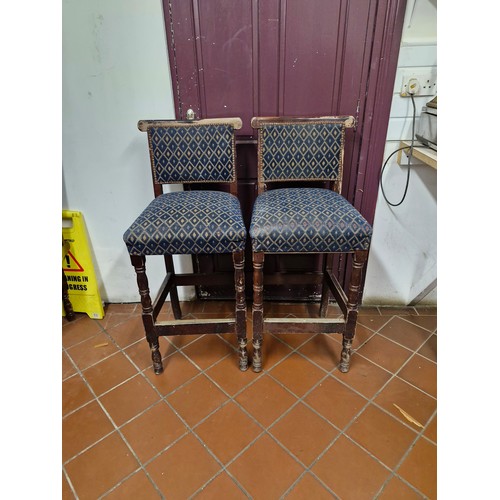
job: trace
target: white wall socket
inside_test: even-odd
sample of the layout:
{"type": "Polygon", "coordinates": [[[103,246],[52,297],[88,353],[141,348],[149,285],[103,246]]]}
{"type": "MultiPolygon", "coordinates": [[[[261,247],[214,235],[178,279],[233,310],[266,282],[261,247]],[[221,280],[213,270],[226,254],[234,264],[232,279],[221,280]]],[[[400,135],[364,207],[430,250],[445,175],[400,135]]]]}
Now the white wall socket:
{"type": "Polygon", "coordinates": [[[400,94],[403,97],[410,97],[409,88],[409,83],[412,79],[416,79],[418,83],[416,90],[413,94],[415,96],[434,96],[437,92],[437,76],[435,71],[429,71],[431,72],[419,73],[407,73],[403,74],[401,91],[400,94]]]}

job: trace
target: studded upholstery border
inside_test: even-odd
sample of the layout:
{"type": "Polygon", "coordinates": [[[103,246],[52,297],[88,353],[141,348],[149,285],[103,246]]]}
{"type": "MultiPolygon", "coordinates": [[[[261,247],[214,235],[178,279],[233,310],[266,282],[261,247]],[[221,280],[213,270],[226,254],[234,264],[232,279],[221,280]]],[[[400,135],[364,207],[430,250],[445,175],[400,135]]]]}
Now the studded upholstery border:
{"type": "Polygon", "coordinates": [[[174,125],[166,127],[149,127],[148,136],[155,183],[208,182],[232,182],[235,177],[235,151],[233,127],[229,125],[174,125]]]}
{"type": "Polygon", "coordinates": [[[262,164],[262,181],[305,180],[334,180],[341,174],[344,133],[345,127],[343,123],[318,123],[314,124],[264,124],[260,131],[261,136],[260,147],[260,160],[262,164]]]}
{"type": "Polygon", "coordinates": [[[287,188],[268,191],[258,196],[254,205],[250,230],[253,250],[271,253],[313,253],[348,252],[368,249],[372,233],[372,227],[348,201],[337,193],[326,189],[316,188],[287,188]]]}
{"type": "Polygon", "coordinates": [[[229,193],[214,191],[183,191],[164,194],[154,199],[124,234],[124,240],[130,255],[201,254],[229,253],[245,248],[246,232],[238,199],[229,193]]]}

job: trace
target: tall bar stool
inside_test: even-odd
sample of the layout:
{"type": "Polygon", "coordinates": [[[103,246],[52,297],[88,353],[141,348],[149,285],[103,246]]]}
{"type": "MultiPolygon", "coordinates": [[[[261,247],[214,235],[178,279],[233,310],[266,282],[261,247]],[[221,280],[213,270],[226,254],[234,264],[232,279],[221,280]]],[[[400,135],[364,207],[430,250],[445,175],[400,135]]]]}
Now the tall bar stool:
{"type": "Polygon", "coordinates": [[[246,370],[248,366],[246,331],[246,313],[244,259],[246,231],[237,194],[236,157],[234,130],[242,127],[239,117],[191,121],[140,120],[138,124],[139,131],[147,132],[155,198],[128,228],[123,237],[136,273],[142,308],[142,316],[146,337],[151,350],[154,372],[159,375],[163,370],[162,357],[159,350],[159,337],[174,335],[235,333],[238,345],[240,370],[246,370]],[[191,285],[227,285],[234,282],[235,291],[235,317],[204,320],[182,319],[177,287],[191,285]],[[232,254],[235,273],[207,274],[198,273],[176,274],[172,257],[176,254],[232,254]],[[167,274],[153,303],[151,299],[146,269],[146,256],[159,255],[164,257],[167,274]],[[174,320],[158,321],[158,315],[169,293],[174,320]],[[163,184],[184,184],[184,191],[163,193],[163,184]],[[214,190],[189,190],[192,184],[213,183],[214,190]],[[214,189],[221,184],[229,186],[229,192],[214,189]]]}
{"type": "MultiPolygon", "coordinates": [[[[344,117],[298,118],[275,118],[253,117],[251,124],[258,132],[258,195],[254,205],[250,229],[252,246],[254,277],[253,315],[253,371],[262,371],[262,345],[264,333],[341,333],[343,338],[339,370],[345,373],[349,370],[352,343],[355,333],[359,298],[362,291],[362,272],[367,260],[372,231],[371,226],[363,217],[341,194],[345,129],[354,126],[355,120],[352,116],[344,117]],[[263,298],[264,280],[263,267],[265,254],[318,254],[326,254],[323,271],[321,304],[318,318],[278,318],[264,317],[263,298]],[[336,277],[332,273],[334,253],[353,254],[352,269],[347,295],[336,277]],[[343,312],[343,319],[326,318],[330,291],[343,312]],[[303,181],[328,183],[329,187],[303,187],[303,181]]],[[[309,276],[302,275],[299,279],[283,274],[281,282],[292,284],[305,283],[309,276]]]]}

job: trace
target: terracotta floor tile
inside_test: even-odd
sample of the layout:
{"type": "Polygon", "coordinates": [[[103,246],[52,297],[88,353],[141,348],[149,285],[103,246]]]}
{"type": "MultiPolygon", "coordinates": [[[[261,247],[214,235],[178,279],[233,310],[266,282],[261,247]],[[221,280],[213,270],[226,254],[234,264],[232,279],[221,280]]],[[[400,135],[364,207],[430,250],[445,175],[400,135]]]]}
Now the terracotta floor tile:
{"type": "Polygon", "coordinates": [[[229,471],[253,498],[264,499],[277,499],[285,492],[304,470],[295,460],[267,435],[263,435],[246,451],[227,467],[229,471]]]}
{"type": "Polygon", "coordinates": [[[214,380],[222,389],[230,395],[233,396],[239,391],[251,383],[258,374],[250,373],[251,369],[250,367],[248,371],[242,372],[239,368],[237,359],[231,356],[223,359],[205,372],[207,376],[214,380]]]}
{"type": "Polygon", "coordinates": [[[343,314],[341,309],[339,305],[334,302],[330,302],[327,311],[326,317],[331,318],[343,317],[343,314]]]}
{"type": "Polygon", "coordinates": [[[222,472],[198,493],[194,495],[194,498],[198,500],[210,500],[229,499],[233,500],[242,499],[247,499],[247,496],[240,488],[229,476],[226,472],[222,472]]]}
{"type": "Polygon", "coordinates": [[[62,488],[61,492],[62,494],[61,496],[62,500],[73,500],[76,498],[75,497],[68,482],[64,473],[63,471],[62,478],[62,488]]]}
{"type": "Polygon", "coordinates": [[[325,376],[325,372],[314,365],[302,356],[298,354],[294,353],[269,371],[269,375],[281,382],[285,386],[300,398],[325,376]]]}
{"type": "Polygon", "coordinates": [[[361,305],[358,310],[358,316],[380,316],[380,313],[377,306],[373,306],[361,305]]]}
{"type": "Polygon", "coordinates": [[[121,438],[118,433],[114,432],[81,455],[77,457],[66,465],[66,471],[80,500],[97,498],[137,469],[139,464],[121,438]]]}
{"type": "Polygon", "coordinates": [[[410,452],[398,470],[399,475],[431,499],[435,499],[437,496],[437,447],[424,439],[420,438],[410,452]]]}
{"type": "Polygon", "coordinates": [[[437,414],[436,415],[429,423],[423,435],[434,442],[435,443],[437,443],[437,414]]]}
{"type": "Polygon", "coordinates": [[[105,333],[100,333],[72,347],[68,348],[66,352],[74,361],[80,370],[84,370],[94,364],[117,352],[117,348],[105,333]]]}
{"type": "Polygon", "coordinates": [[[367,343],[362,346],[357,352],[371,361],[386,369],[394,374],[411,355],[412,351],[400,346],[389,340],[377,334],[369,339],[367,343]]]}
{"type": "Polygon", "coordinates": [[[83,374],[87,382],[98,396],[131,377],[137,374],[137,370],[123,354],[119,352],[85,370],[83,374]]]}
{"type": "MultiPolygon", "coordinates": [[[[74,499],[68,479],[80,498],[190,498],[291,498],[377,498],[419,498],[435,496],[435,454],[437,438],[436,396],[437,324],[436,307],[360,307],[350,372],[343,374],[338,369],[342,337],[338,334],[264,334],[263,372],[239,371],[235,335],[183,335],[159,339],[165,372],[158,376],[153,373],[150,349],[144,337],[140,302],[128,304],[106,304],[104,320],[92,320],[80,312],[73,323],[62,318],[62,375],[63,499],[74,499]],[[423,434],[410,449],[422,429],[405,418],[395,405],[426,426],[423,434]],[[107,416],[106,411],[121,428],[122,439],[107,416]],[[190,360],[188,356],[207,372],[205,376],[190,360]],[[140,469],[139,459],[146,464],[146,472],[140,469]],[[296,400],[311,390],[302,403],[296,400]],[[101,409],[93,391],[107,410],[101,409]],[[346,436],[337,434],[347,426],[346,436]],[[228,464],[228,471],[221,470],[222,463],[228,464]],[[108,342],[108,347],[93,347],[108,342]],[[395,473],[387,468],[397,465],[395,473]],[[81,369],[86,381],[77,372],[81,369]]],[[[234,301],[191,301],[180,303],[185,317],[214,318],[234,315],[234,301]]],[[[318,317],[319,303],[265,303],[265,316],[298,317],[318,317]]],[[[252,354],[252,322],[250,302],[247,317],[249,358],[252,354]]],[[[334,302],[328,307],[328,317],[336,317],[342,312],[334,302]]],[[[164,319],[174,318],[167,302],[160,315],[164,319]]]]}
{"type": "Polygon", "coordinates": [[[331,339],[330,336],[322,334],[318,334],[297,350],[302,354],[325,370],[330,371],[337,367],[340,361],[341,344],[331,339]]]}
{"type": "Polygon", "coordinates": [[[370,404],[345,432],[358,443],[389,467],[395,467],[417,436],[417,434],[403,425],[395,419],[380,410],[370,404]]]}
{"type": "Polygon", "coordinates": [[[139,340],[143,340],[146,344],[144,327],[141,316],[136,315],[127,319],[126,321],[122,322],[111,328],[106,329],[107,333],[112,337],[121,348],[125,348],[139,340]]]}
{"type": "MultiPolygon", "coordinates": [[[[263,370],[271,370],[274,365],[280,361],[286,356],[290,354],[292,350],[289,346],[284,343],[280,341],[272,335],[268,335],[264,334],[262,348],[263,370]]],[[[252,342],[249,342],[250,347],[252,342]]]]}
{"type": "Polygon", "coordinates": [[[117,426],[120,426],[156,402],[160,397],[149,384],[141,375],[138,375],[100,397],[101,402],[117,426]]]}
{"type": "Polygon", "coordinates": [[[104,309],[105,315],[109,315],[117,313],[118,314],[128,314],[130,315],[136,312],[140,312],[140,306],[141,308],[140,302],[133,302],[129,303],[106,303],[104,309]]]}
{"type": "Polygon", "coordinates": [[[63,320],[62,333],[62,344],[66,349],[88,339],[100,333],[103,331],[99,324],[98,320],[91,320],[86,314],[84,315],[77,314],[77,320],[70,322],[63,320]]]}
{"type": "MultiPolygon", "coordinates": [[[[174,336],[165,337],[161,340],[167,341],[176,347],[176,348],[181,349],[203,338],[205,335],[176,335],[174,336]]],[[[163,348],[161,351],[163,352],[163,348]]]]}
{"type": "Polygon", "coordinates": [[[437,335],[433,334],[427,341],[419,350],[418,353],[419,354],[434,362],[437,362],[437,335]]]}
{"type": "Polygon", "coordinates": [[[437,316],[429,316],[413,315],[409,316],[406,316],[405,319],[431,332],[435,332],[437,327],[437,316]]]}
{"type": "Polygon", "coordinates": [[[64,380],[69,377],[77,373],[76,370],[71,361],[64,351],[62,351],[62,371],[61,369],[62,375],[62,380],[64,380]]]}
{"type": "Polygon", "coordinates": [[[194,426],[202,419],[223,404],[227,398],[222,391],[215,386],[206,376],[200,375],[169,396],[168,400],[180,415],[190,426],[194,426]]]}
{"type": "Polygon", "coordinates": [[[146,466],[147,471],[165,498],[180,499],[186,499],[198,490],[220,470],[220,466],[192,434],[188,434],[168,449],[146,466]]]}
{"type": "Polygon", "coordinates": [[[162,400],[160,402],[130,422],[123,426],[121,430],[126,440],[133,448],[140,460],[144,463],[162,451],[169,445],[188,431],[187,427],[183,423],[168,406],[162,400]]]}
{"type": "Polygon", "coordinates": [[[351,358],[351,366],[348,373],[343,373],[338,370],[332,371],[333,376],[348,385],[368,398],[373,397],[376,392],[380,390],[383,385],[391,378],[392,374],[376,365],[367,359],[354,353],[351,358]]]}
{"type": "Polygon", "coordinates": [[[84,404],[94,399],[94,397],[81,377],[77,374],[69,378],[62,382],[62,415],[64,416],[70,412],[78,408],[84,404]]]}
{"type": "Polygon", "coordinates": [[[267,375],[263,375],[257,381],[242,392],[236,397],[236,401],[240,404],[266,428],[273,422],[297,400],[297,399],[278,384],[267,375]]]}
{"type": "Polygon", "coordinates": [[[264,317],[268,318],[272,317],[276,318],[297,317],[318,317],[319,311],[319,304],[313,303],[296,303],[274,302],[266,302],[264,304],[264,317]]]}
{"type": "Polygon", "coordinates": [[[434,397],[437,397],[437,364],[417,354],[405,365],[405,367],[399,372],[398,376],[434,397]]]}
{"type": "Polygon", "coordinates": [[[382,316],[378,314],[368,314],[364,315],[362,314],[358,314],[357,324],[358,324],[370,329],[372,331],[378,331],[382,327],[389,321],[390,317],[382,316]]]}
{"type": "Polygon", "coordinates": [[[167,321],[174,320],[175,318],[172,310],[170,306],[170,303],[166,303],[159,313],[157,317],[157,321],[167,321]]]}
{"type": "MultiPolygon", "coordinates": [[[[355,350],[359,349],[369,338],[373,336],[374,332],[370,329],[361,324],[357,323],[356,329],[355,336],[352,343],[352,349],[355,350]]],[[[337,334],[336,338],[341,345],[342,343],[342,336],[337,334]]]]}
{"type": "Polygon", "coordinates": [[[311,333],[299,333],[295,334],[291,333],[290,334],[285,333],[277,335],[278,340],[285,342],[290,348],[294,349],[298,348],[306,342],[318,334],[311,333]]]}
{"type": "Polygon", "coordinates": [[[263,432],[262,428],[251,418],[244,413],[234,402],[229,402],[213,414],[207,419],[194,429],[196,433],[223,464],[227,464],[231,460],[263,432]]]}
{"type": "Polygon", "coordinates": [[[288,413],[268,430],[274,436],[294,455],[305,465],[309,466],[340,432],[300,402],[288,413]]]}
{"type": "Polygon", "coordinates": [[[373,401],[386,410],[399,420],[415,429],[418,433],[425,426],[430,418],[434,413],[437,404],[436,400],[398,378],[393,378],[389,383],[373,401]],[[396,405],[415,420],[424,426],[422,428],[407,418],[395,405],[396,405]]]}
{"type": "Polygon", "coordinates": [[[310,470],[321,479],[340,498],[348,500],[372,499],[387,478],[390,472],[368,454],[345,437],[341,436],[334,444],[310,470]]]}
{"type": "Polygon", "coordinates": [[[394,476],[384,488],[382,492],[378,497],[378,499],[383,500],[392,500],[396,499],[401,500],[422,500],[424,497],[418,493],[400,479],[394,476]]]}
{"type": "Polygon", "coordinates": [[[368,402],[363,398],[334,378],[329,377],[325,380],[308,395],[304,400],[308,404],[316,410],[320,414],[340,429],[343,429],[364,406],[368,402]]]}
{"type": "MultiPolygon", "coordinates": [[[[125,348],[123,352],[124,352],[140,370],[153,369],[151,353],[149,346],[146,340],[141,340],[125,348]]],[[[164,360],[178,351],[170,342],[163,338],[160,341],[160,351],[162,355],[162,359],[164,360]]]]}
{"type": "Polygon", "coordinates": [[[110,492],[105,498],[107,500],[142,499],[140,500],[154,500],[162,498],[159,492],[153,485],[144,472],[141,470],[124,481],[117,487],[110,492]]]}
{"type": "Polygon", "coordinates": [[[62,422],[62,456],[63,462],[65,462],[107,434],[113,431],[114,427],[106,415],[102,410],[97,401],[93,401],[64,418],[62,422]]]}
{"type": "Polygon", "coordinates": [[[162,395],[165,396],[174,391],[200,373],[200,370],[193,365],[181,352],[176,352],[164,360],[163,361],[164,372],[159,375],[155,374],[152,366],[145,370],[144,374],[162,395]]]}
{"type": "Polygon", "coordinates": [[[221,301],[215,300],[213,301],[205,301],[200,311],[196,310],[191,311],[192,314],[198,316],[199,313],[208,314],[216,314],[221,318],[225,317],[229,315],[233,316],[235,313],[235,301],[221,301]]]}
{"type": "Polygon", "coordinates": [[[216,335],[207,335],[195,342],[183,348],[183,353],[187,356],[202,370],[207,368],[224,357],[230,354],[236,359],[237,355],[233,349],[223,340],[216,335]]]}
{"type": "Polygon", "coordinates": [[[418,305],[415,308],[418,314],[421,315],[432,315],[437,316],[437,306],[423,305],[422,306],[418,305]]]}
{"type": "Polygon", "coordinates": [[[332,494],[313,476],[309,473],[306,473],[293,488],[286,497],[287,500],[332,500],[332,494]]]}
{"type": "Polygon", "coordinates": [[[416,314],[416,309],[412,307],[384,306],[379,306],[379,310],[381,315],[391,316],[393,315],[406,316],[416,314]]]}
{"type": "Polygon", "coordinates": [[[415,350],[422,346],[429,337],[430,332],[404,319],[397,317],[393,317],[387,324],[380,329],[378,333],[391,340],[406,347],[411,350],[415,350]]]}
{"type": "Polygon", "coordinates": [[[127,312],[124,308],[122,313],[115,309],[112,313],[105,311],[104,319],[100,320],[101,327],[107,331],[114,328],[127,322],[133,318],[140,321],[142,326],[142,323],[140,314],[135,314],[132,312],[127,312]]]}
{"type": "Polygon", "coordinates": [[[187,314],[189,313],[195,316],[200,313],[210,312],[215,313],[222,311],[230,313],[228,312],[234,311],[235,305],[233,301],[220,300],[203,300],[181,301],[181,305],[183,314],[187,314]]]}

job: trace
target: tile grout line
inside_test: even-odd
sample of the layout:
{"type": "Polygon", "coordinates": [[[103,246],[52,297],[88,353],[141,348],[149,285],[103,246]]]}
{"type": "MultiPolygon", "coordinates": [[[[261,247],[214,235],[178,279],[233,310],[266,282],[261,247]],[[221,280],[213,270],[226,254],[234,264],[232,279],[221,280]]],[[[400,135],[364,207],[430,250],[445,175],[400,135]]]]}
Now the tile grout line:
{"type": "MultiPolygon", "coordinates": [[[[116,424],[104,406],[95,394],[95,392],[88,382],[81,371],[72,358],[70,358],[75,367],[75,368],[101,408],[102,410],[110,421],[115,430],[108,434],[108,436],[116,431],[124,442],[140,466],[130,474],[120,480],[113,488],[124,483],[123,482],[137,472],[142,469],[154,487],[160,494],[162,498],[164,498],[161,491],[154,482],[147,471],[144,467],[141,461],[130,444],[128,442],[120,429],[116,424]]],[[[114,342],[110,335],[105,331],[106,335],[114,342]]],[[[98,442],[100,442],[105,438],[101,438],[98,442]]],[[[101,496],[108,494],[104,492],[101,496]]],[[[81,452],[77,455],[80,455],[84,452],[81,452]]],[[[95,442],[92,446],[96,444],[95,442]]]]}
{"type": "MultiPolygon", "coordinates": [[[[295,485],[302,477],[305,473],[309,472],[313,474],[318,480],[319,478],[308,469],[312,466],[308,467],[304,464],[283,444],[272,434],[268,431],[290,412],[301,402],[305,404],[308,408],[313,410],[315,414],[322,418],[325,421],[336,429],[339,429],[335,425],[314,409],[307,404],[303,399],[319,385],[330,376],[332,371],[336,371],[337,367],[329,372],[321,367],[319,368],[326,372],[324,377],[322,378],[307,391],[302,397],[298,397],[296,394],[274,377],[266,369],[266,374],[274,381],[276,382],[286,390],[297,399],[291,406],[268,426],[266,427],[264,432],[262,433],[252,442],[243,450],[230,461],[227,465],[229,465],[234,461],[256,442],[265,433],[277,443],[290,457],[301,465],[305,470],[299,477],[294,484],[295,485]]],[[[311,337],[295,348],[292,347],[292,351],[289,353],[278,362],[274,364],[271,370],[284,361],[295,352],[318,335],[316,334],[311,337]]],[[[382,463],[378,458],[371,454],[368,450],[364,450],[358,443],[355,443],[371,456],[378,462],[382,463]]],[[[321,483],[328,491],[333,493],[331,489],[325,484],[321,480],[321,483]]],[[[270,334],[276,339],[286,344],[283,340],[279,339],[279,335],[270,334]]],[[[263,427],[250,413],[249,415],[259,426],[263,427]]],[[[248,414],[248,413],[237,401],[233,401],[244,411],[248,414]]],[[[365,343],[377,333],[373,331],[373,333],[362,345],[365,343]]],[[[380,328],[386,325],[393,317],[389,317],[389,319],[380,328]]],[[[368,403],[363,407],[362,412],[367,407],[370,402],[369,400],[368,403]]],[[[387,383],[394,378],[395,374],[393,374],[387,382],[387,383]]],[[[363,399],[367,399],[363,394],[358,393],[363,399]]],[[[305,359],[309,359],[301,353],[298,353],[305,359]]],[[[395,418],[393,415],[388,412],[386,412],[390,417],[395,418]]],[[[340,433],[334,441],[341,435],[344,433],[340,430],[340,433]]],[[[380,391],[379,391],[372,397],[376,397],[380,391]]],[[[327,447],[329,449],[333,443],[327,447]]],[[[389,468],[384,464],[383,464],[385,468],[389,468]]],[[[401,422],[397,419],[394,419],[398,422],[401,422]]],[[[286,490],[285,494],[290,491],[286,490]]],[[[411,355],[407,362],[412,357],[411,355]]],[[[386,386],[384,385],[380,390],[386,386]]],[[[348,385],[347,387],[352,390],[348,385]]],[[[362,346],[360,345],[358,349],[362,346]]],[[[348,437],[347,435],[344,437],[348,437]]],[[[352,440],[351,438],[348,439],[352,440]]]]}
{"type": "MultiPolygon", "coordinates": [[[[277,336],[273,335],[274,338],[285,344],[289,347],[291,347],[291,352],[279,361],[273,365],[272,369],[273,368],[280,364],[289,357],[292,353],[298,353],[302,357],[315,365],[325,372],[325,376],[306,392],[301,398],[297,398],[297,396],[285,386],[266,371],[262,373],[262,375],[267,374],[273,380],[288,391],[297,399],[290,408],[268,426],[266,428],[261,424],[238,403],[235,399],[239,394],[248,388],[255,383],[261,378],[260,376],[256,378],[244,387],[239,389],[232,397],[214,380],[210,376],[207,371],[234,353],[229,353],[217,361],[213,363],[205,369],[201,369],[187,354],[183,352],[183,349],[192,344],[196,339],[186,345],[179,348],[170,342],[171,346],[172,344],[176,350],[175,352],[164,358],[165,359],[169,357],[173,354],[177,352],[181,352],[186,358],[200,370],[200,372],[186,382],[169,393],[165,396],[159,392],[149,379],[143,374],[148,368],[141,370],[129,357],[124,351],[125,348],[118,346],[118,348],[136,368],[138,371],[148,382],[160,396],[160,400],[155,403],[142,412],[120,426],[120,428],[126,425],[131,421],[137,418],[152,407],[164,400],[168,405],[181,420],[184,424],[188,430],[180,437],[171,443],[167,447],[145,463],[145,464],[149,463],[168,449],[184,437],[191,431],[195,437],[197,437],[200,442],[205,449],[207,449],[214,458],[218,463],[222,464],[222,469],[198,490],[192,495],[195,495],[204,488],[212,481],[222,473],[225,471],[231,478],[237,482],[232,476],[226,468],[232,463],[265,434],[267,434],[285,450],[290,457],[297,461],[301,465],[303,466],[302,462],[296,459],[294,455],[271,434],[268,431],[273,427],[287,414],[301,402],[311,409],[320,417],[331,425],[336,429],[338,429],[334,424],[317,412],[312,408],[310,408],[308,404],[303,401],[304,396],[305,397],[313,390],[324,380],[328,377],[331,377],[331,375],[337,369],[335,368],[329,371],[320,366],[301,352],[297,351],[317,335],[314,335],[296,347],[290,346],[284,341],[277,336]],[[230,403],[232,401],[260,427],[265,430],[257,436],[249,445],[242,450],[225,465],[220,462],[215,455],[197,435],[193,430],[197,428],[201,424],[212,415],[219,410],[224,406],[230,403]],[[199,422],[193,427],[187,425],[182,418],[173,407],[171,407],[170,403],[166,401],[166,398],[181,388],[200,376],[202,373],[220,390],[229,398],[226,402],[221,405],[199,422]]],[[[388,317],[388,319],[378,330],[374,330],[369,327],[365,327],[369,330],[373,332],[368,339],[363,342],[357,349],[357,350],[361,347],[376,334],[376,332],[385,326],[393,317],[388,317]]],[[[236,352],[236,349],[229,341],[219,335],[218,336],[221,340],[228,345],[236,352]]],[[[125,347],[129,348],[132,345],[134,345],[139,342],[144,341],[144,339],[141,339],[125,347]]],[[[306,470],[301,474],[296,482],[306,473],[307,473],[310,468],[306,467],[306,470]]],[[[378,394],[387,384],[384,385],[372,398],[376,397],[378,394]]],[[[416,353],[416,349],[413,354],[405,361],[408,362],[416,353]]],[[[321,456],[333,445],[333,441],[321,455],[321,456]]],[[[118,483],[111,489],[114,489],[120,485],[125,479],[118,483]]],[[[391,374],[391,378],[386,382],[389,383],[395,376],[395,374],[391,374]]],[[[110,337],[112,336],[104,328],[104,332],[110,337]]],[[[370,402],[369,400],[368,403],[365,405],[360,413],[367,407],[370,402]]],[[[312,463],[311,467],[317,462],[318,458],[312,463]]],[[[397,372],[399,372],[406,363],[404,363],[397,372]]],[[[364,399],[368,399],[359,393],[357,394],[361,395],[364,399]]],[[[120,429],[113,422],[117,430],[120,429]]],[[[140,468],[135,471],[131,474],[135,474],[140,468]]],[[[338,381],[343,382],[337,378],[333,377],[338,381]]],[[[128,379],[134,378],[137,374],[128,379]]],[[[389,414],[393,419],[394,417],[390,413],[389,414]]],[[[386,371],[384,367],[379,367],[386,371]]],[[[107,393],[113,389],[111,389],[105,392],[107,393]]],[[[85,379],[85,382],[88,386],[88,383],[85,379]]],[[[314,473],[310,472],[316,477],[317,477],[314,473]]],[[[346,386],[352,390],[353,388],[346,386]]],[[[289,489],[285,494],[289,493],[289,489]]],[[[332,491],[328,488],[327,486],[328,491],[332,491]]],[[[322,480],[320,484],[323,484],[322,480]]],[[[364,356],[360,355],[366,359],[364,356]]],[[[75,362],[72,360],[73,364],[75,362]]],[[[121,383],[125,383],[125,381],[121,383]]],[[[398,422],[400,421],[396,419],[398,422]]],[[[429,423],[431,419],[429,419],[429,423]]],[[[368,361],[372,362],[371,360],[368,361]]]]}
{"type": "Polygon", "coordinates": [[[417,492],[421,494],[424,498],[428,497],[421,492],[413,485],[409,481],[405,479],[397,473],[398,470],[403,463],[411,452],[419,439],[426,437],[422,434],[426,431],[429,424],[437,413],[437,408],[433,413],[428,422],[424,427],[417,435],[410,446],[403,455],[397,464],[393,467],[391,476],[385,481],[375,496],[375,498],[378,498],[392,478],[395,477],[403,481],[407,485],[417,492]]]}
{"type": "MultiPolygon", "coordinates": [[[[174,346],[184,357],[200,371],[190,379],[166,395],[164,396],[145,375],[144,372],[150,368],[150,367],[140,371],[140,373],[151,386],[159,395],[161,401],[165,402],[168,406],[181,421],[186,426],[187,430],[182,436],[162,450],[153,457],[144,463],[144,467],[145,467],[154,460],[187,435],[192,434],[222,468],[217,474],[218,475],[223,471],[227,472],[239,488],[248,496],[245,489],[239,483],[226,469],[226,467],[208,447],[204,441],[200,438],[194,430],[195,428],[221,408],[230,402],[229,400],[220,405],[206,416],[193,427],[189,425],[167,399],[170,396],[176,392],[181,388],[187,385],[197,378],[204,375],[211,381],[215,383],[205,372],[227,357],[233,355],[233,353],[229,353],[216,362],[209,366],[204,371],[186,354],[181,350],[188,345],[190,345],[201,337],[199,337],[180,349],[174,346]]],[[[132,420],[141,415],[136,415],[132,420]]],[[[221,388],[216,384],[219,389],[221,388]]],[[[127,356],[126,353],[122,353],[127,356]]],[[[225,395],[227,394],[224,390],[225,395]]]]}
{"type": "MultiPolygon", "coordinates": [[[[121,428],[126,425],[131,421],[137,418],[157,404],[162,400],[169,405],[170,409],[180,418],[180,416],[170,405],[167,401],[163,400],[162,394],[154,386],[153,388],[161,398],[156,402],[120,426],[118,426],[99,399],[96,395],[93,389],[81,371],[72,358],[71,360],[81,377],[95,398],[97,402],[110,421],[113,426],[131,452],[133,456],[137,461],[139,466],[133,473],[122,479],[111,488],[115,489],[135,473],[142,469],[148,479],[157,492],[159,493],[161,498],[165,498],[162,492],[152,478],[128,441],[123,434],[121,428]]],[[[152,385],[150,381],[128,355],[124,351],[108,331],[101,325],[99,325],[108,338],[109,338],[122,354],[126,356],[129,360],[139,371],[138,375],[140,375],[151,385],[152,385]]],[[[101,438],[83,451],[86,451],[99,442],[100,442],[105,438],[101,438]]],[[[111,489],[101,494],[103,495],[107,495],[111,489]]],[[[106,437],[107,437],[116,431],[111,431],[106,437]]],[[[183,437],[188,433],[186,432],[182,437],[183,437]]],[[[82,454],[84,452],[80,452],[78,455],[82,454]]],[[[183,419],[180,420],[184,423],[183,419]]],[[[74,456],[71,460],[75,458],[74,456]]]]}
{"type": "Polygon", "coordinates": [[[64,465],[63,463],[63,472],[70,488],[70,489],[74,496],[77,500],[79,499],[78,495],[77,495],[72,482],[68,474],[64,465]]]}
{"type": "MultiPolygon", "coordinates": [[[[374,401],[374,400],[397,375],[401,370],[417,353],[415,349],[412,354],[399,368],[395,373],[391,373],[391,376],[373,396],[369,399],[340,379],[334,378],[351,390],[353,390],[359,395],[368,400],[364,407],[357,413],[345,427],[341,430],[339,435],[333,440],[303,473],[296,481],[293,486],[294,487],[305,473],[309,472],[325,487],[330,491],[330,488],[311,470],[314,466],[334,444],[342,434],[343,435],[367,453],[380,464],[392,472],[392,469],[385,464],[374,455],[350,437],[345,432],[364,411],[371,403],[379,407],[374,401]]],[[[401,422],[388,412],[387,412],[382,408],[381,409],[398,422],[401,422]]],[[[316,413],[318,412],[309,406],[307,402],[302,402],[316,413]]],[[[338,366],[332,370],[328,376],[333,376],[330,374],[337,370],[338,366]]],[[[427,423],[427,425],[431,422],[432,417],[430,417],[427,423]]],[[[313,390],[318,384],[315,385],[306,395],[313,390]]],[[[417,348],[420,349],[421,346],[417,348]]],[[[413,429],[414,432],[417,432],[413,429]]]]}

